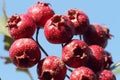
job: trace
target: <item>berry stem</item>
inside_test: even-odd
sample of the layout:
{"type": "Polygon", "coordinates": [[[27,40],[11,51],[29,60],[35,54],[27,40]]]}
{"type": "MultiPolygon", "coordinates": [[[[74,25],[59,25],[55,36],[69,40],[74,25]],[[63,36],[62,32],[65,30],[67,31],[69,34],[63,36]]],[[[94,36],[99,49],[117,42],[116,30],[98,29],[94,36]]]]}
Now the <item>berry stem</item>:
{"type": "Polygon", "coordinates": [[[110,68],[110,70],[114,70],[116,67],[120,66],[120,62],[119,62],[115,64],[110,68]]]}
{"type": "Polygon", "coordinates": [[[42,51],[47,57],[48,55],[47,53],[43,48],[39,43],[38,38],[38,36],[40,28],[38,26],[37,28],[36,37],[36,41],[38,45],[42,51]]]}
{"type": "Polygon", "coordinates": [[[28,76],[29,76],[31,80],[34,80],[29,70],[28,71],[28,76]]]}
{"type": "Polygon", "coordinates": [[[79,39],[82,40],[82,36],[80,35],[79,34],[79,39]]]}
{"type": "Polygon", "coordinates": [[[66,74],[66,76],[69,80],[71,78],[66,74]]]}
{"type": "Polygon", "coordinates": [[[61,44],[62,48],[63,48],[63,46],[65,45],[61,44]]]}
{"type": "Polygon", "coordinates": [[[5,59],[5,61],[6,59],[5,64],[11,63],[11,61],[9,57],[1,56],[0,55],[0,59],[5,59]]]}
{"type": "Polygon", "coordinates": [[[67,67],[67,71],[68,69],[71,73],[73,70],[67,67]]]}

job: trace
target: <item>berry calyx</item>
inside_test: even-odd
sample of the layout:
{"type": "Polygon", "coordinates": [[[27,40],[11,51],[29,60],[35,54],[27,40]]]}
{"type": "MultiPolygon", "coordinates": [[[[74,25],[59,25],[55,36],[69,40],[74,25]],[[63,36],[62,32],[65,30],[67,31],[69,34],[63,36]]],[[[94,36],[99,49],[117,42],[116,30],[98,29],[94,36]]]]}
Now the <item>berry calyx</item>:
{"type": "Polygon", "coordinates": [[[73,22],[75,29],[75,34],[79,34],[77,35],[84,34],[86,32],[89,26],[89,21],[88,17],[83,11],[76,9],[70,9],[69,11],[68,9],[67,15],[72,22],[73,22]]]}
{"type": "Polygon", "coordinates": [[[9,54],[11,61],[12,59],[13,65],[14,63],[17,67],[24,68],[29,68],[33,66],[37,63],[38,63],[41,57],[41,53],[39,48],[36,42],[33,40],[29,38],[20,38],[22,39],[18,39],[14,41],[9,50],[9,54]]]}
{"type": "Polygon", "coordinates": [[[15,14],[17,15],[12,15],[8,20],[7,27],[8,25],[8,30],[10,34],[13,39],[26,38],[31,38],[35,32],[36,28],[36,24],[34,23],[33,19],[28,16],[25,14],[15,14]]]}
{"type": "Polygon", "coordinates": [[[108,69],[109,70],[111,65],[113,64],[112,56],[110,52],[106,51],[105,50],[104,61],[104,69],[108,69]]]}
{"type": "Polygon", "coordinates": [[[74,34],[74,28],[72,22],[69,20],[70,19],[63,15],[55,15],[49,19],[46,23],[44,27],[44,33],[46,38],[50,43],[59,44],[65,43],[71,40],[74,34]]]}
{"type": "Polygon", "coordinates": [[[87,44],[83,41],[79,40],[72,40],[72,41],[65,45],[62,50],[62,60],[69,66],[74,68],[82,66],[85,66],[87,64],[89,57],[90,53],[90,49],[89,49],[87,44]]]}

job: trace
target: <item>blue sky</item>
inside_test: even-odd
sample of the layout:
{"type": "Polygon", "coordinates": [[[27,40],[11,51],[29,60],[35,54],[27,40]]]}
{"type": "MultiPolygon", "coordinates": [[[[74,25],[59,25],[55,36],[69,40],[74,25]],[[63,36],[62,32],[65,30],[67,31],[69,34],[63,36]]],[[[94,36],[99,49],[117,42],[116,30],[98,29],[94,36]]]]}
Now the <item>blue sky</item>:
{"type": "MultiPolygon", "coordinates": [[[[105,25],[110,29],[110,33],[114,35],[114,37],[110,40],[109,41],[107,47],[104,49],[112,53],[113,59],[113,60],[115,63],[119,61],[120,61],[120,49],[119,51],[120,42],[119,44],[120,38],[120,32],[119,28],[120,24],[120,11],[119,6],[120,1],[118,0],[75,0],[77,1],[73,0],[41,0],[39,1],[44,1],[50,3],[52,7],[56,14],[65,14],[67,11],[68,10],[72,8],[76,8],[81,10],[85,12],[88,16],[90,21],[90,23],[96,23],[100,24],[105,25]]],[[[36,3],[39,0],[6,0],[6,10],[9,18],[12,14],[16,14],[26,13],[27,9],[32,5],[36,3]]],[[[14,68],[16,67],[12,64],[8,65],[4,65],[4,60],[1,60],[0,58],[0,76],[2,79],[3,80],[30,80],[29,78],[26,74],[18,72],[16,73],[14,68]]],[[[45,38],[42,30],[41,29],[39,36],[39,41],[40,43],[48,53],[48,54],[53,55],[60,56],[61,58],[61,50],[60,46],[62,45],[56,45],[48,43],[45,38]]],[[[0,34],[0,55],[7,56],[8,56],[8,52],[4,50],[3,43],[3,35],[0,34]]],[[[31,67],[30,69],[32,76],[33,74],[34,80],[37,80],[36,67],[35,65],[32,69],[31,67]]],[[[0,2],[0,16],[2,16],[2,0],[0,2]]],[[[117,75],[117,80],[120,79],[120,74],[117,75]]],[[[41,56],[44,57],[44,54],[41,56]]]]}

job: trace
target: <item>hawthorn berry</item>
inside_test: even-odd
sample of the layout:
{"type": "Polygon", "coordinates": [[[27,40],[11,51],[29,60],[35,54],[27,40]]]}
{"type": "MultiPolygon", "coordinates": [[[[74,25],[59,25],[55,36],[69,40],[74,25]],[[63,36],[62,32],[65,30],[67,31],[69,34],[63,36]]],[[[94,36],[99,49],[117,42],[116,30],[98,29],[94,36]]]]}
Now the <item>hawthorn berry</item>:
{"type": "Polygon", "coordinates": [[[8,30],[10,34],[13,39],[26,38],[31,38],[35,32],[36,28],[36,24],[34,23],[33,19],[28,16],[29,15],[23,14],[15,14],[17,15],[13,15],[9,18],[8,19],[8,24],[7,22],[8,30]]]}
{"type": "Polygon", "coordinates": [[[90,53],[90,50],[88,46],[84,41],[80,40],[76,40],[78,39],[74,40],[73,40],[67,44],[62,48],[62,59],[66,64],[67,65],[71,67],[76,68],[81,66],[85,66],[88,61],[90,53]]]}
{"type": "Polygon", "coordinates": [[[74,34],[74,28],[72,23],[69,18],[63,15],[56,15],[58,14],[55,15],[49,19],[46,23],[44,27],[44,33],[46,38],[50,43],[59,44],[65,43],[71,40],[74,34]]]}
{"type": "Polygon", "coordinates": [[[37,3],[29,7],[26,14],[33,18],[33,20],[34,20],[38,27],[43,28],[45,23],[47,23],[45,22],[55,14],[53,10],[49,5],[49,3],[43,2],[37,2],[37,3]]]}
{"type": "Polygon", "coordinates": [[[96,75],[90,68],[84,66],[80,66],[82,67],[75,68],[71,74],[70,76],[70,80],[97,80],[97,76],[96,75]]]}
{"type": "Polygon", "coordinates": [[[69,11],[68,9],[67,15],[69,18],[73,23],[75,28],[75,34],[79,34],[77,35],[84,34],[86,32],[89,26],[89,19],[87,15],[81,10],[75,9],[70,9],[69,11]]]}
{"type": "Polygon", "coordinates": [[[66,71],[67,69],[63,61],[61,61],[63,60],[56,56],[49,56],[47,57],[42,60],[40,60],[37,66],[37,71],[39,80],[64,80],[64,79],[66,75],[66,71]]]}
{"type": "Polygon", "coordinates": [[[112,71],[104,69],[105,70],[103,70],[98,73],[98,77],[99,79],[97,80],[116,80],[116,78],[112,71]]]}
{"type": "Polygon", "coordinates": [[[9,50],[9,56],[11,60],[13,63],[14,64],[18,67],[23,68],[29,68],[33,66],[38,63],[41,57],[41,53],[39,48],[37,44],[33,39],[27,38],[20,38],[22,39],[18,39],[14,41],[9,50]]]}
{"type": "Polygon", "coordinates": [[[109,38],[110,40],[112,36],[109,32],[109,29],[107,27],[103,27],[103,26],[96,23],[92,24],[90,24],[87,31],[83,36],[84,41],[89,45],[98,45],[104,48],[107,46],[108,40],[109,38]]]}

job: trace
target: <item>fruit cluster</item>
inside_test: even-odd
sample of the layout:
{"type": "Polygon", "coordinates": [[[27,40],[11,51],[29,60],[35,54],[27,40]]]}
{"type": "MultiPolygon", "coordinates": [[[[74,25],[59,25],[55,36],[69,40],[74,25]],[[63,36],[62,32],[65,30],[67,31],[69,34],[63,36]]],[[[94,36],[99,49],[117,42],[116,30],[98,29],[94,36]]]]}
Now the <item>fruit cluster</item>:
{"type": "Polygon", "coordinates": [[[37,2],[37,3],[29,7],[26,13],[24,14],[16,14],[11,16],[8,20],[8,25],[7,23],[9,33],[14,40],[14,41],[9,50],[9,56],[11,60],[17,67],[22,68],[28,68],[32,67],[37,64],[37,72],[39,80],[64,80],[66,76],[67,77],[71,80],[116,80],[115,76],[110,69],[111,64],[113,63],[111,53],[105,50],[106,45],[107,47],[108,39],[112,39],[112,35],[109,33],[109,29],[106,27],[97,23],[91,24],[88,17],[82,10],[76,9],[73,8],[67,11],[65,15],[61,14],[61,15],[56,14],[50,6],[49,3],[43,2],[37,2]],[[52,44],[61,44],[62,49],[61,58],[56,56],[50,56],[47,54],[39,43],[38,37],[38,33],[40,29],[43,29],[46,40],[52,44]],[[41,51],[45,52],[46,57],[42,59],[41,58],[41,51]],[[72,72],[70,76],[67,75],[67,74],[67,70],[72,72]],[[36,40],[32,37],[36,31],[36,40]],[[74,36],[79,36],[79,38],[74,40],[74,36]]]}

